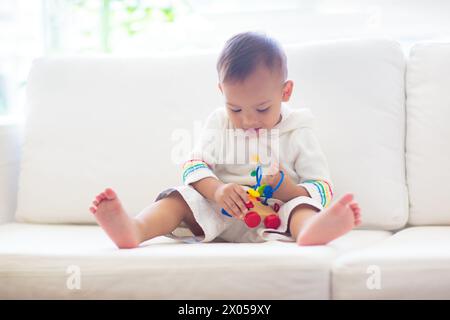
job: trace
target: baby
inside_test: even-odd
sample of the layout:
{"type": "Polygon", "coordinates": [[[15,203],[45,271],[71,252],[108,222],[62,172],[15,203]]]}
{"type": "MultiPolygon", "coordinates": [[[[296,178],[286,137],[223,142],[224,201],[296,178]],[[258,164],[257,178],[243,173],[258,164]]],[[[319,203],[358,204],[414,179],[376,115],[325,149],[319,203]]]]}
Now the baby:
{"type": "Polygon", "coordinates": [[[163,235],[176,237],[172,232],[181,225],[188,227],[193,234],[196,241],[207,242],[219,238],[232,242],[259,242],[267,240],[268,235],[279,234],[301,245],[323,245],[345,234],[361,223],[360,208],[350,192],[331,204],[333,192],[327,161],[314,134],[312,123],[314,118],[307,108],[293,109],[286,105],[293,91],[293,81],[287,79],[287,60],[284,52],[278,43],[267,35],[253,32],[246,32],[234,36],[226,42],[217,62],[219,81],[218,87],[225,99],[225,106],[214,111],[207,119],[202,138],[184,165],[183,178],[184,184],[161,192],[155,201],[134,217],[128,216],[114,190],[108,188],[96,196],[90,209],[99,224],[119,248],[134,248],[144,241],[163,235]],[[245,191],[255,184],[254,171],[258,158],[242,164],[230,163],[220,158],[219,153],[223,149],[224,136],[231,130],[244,132],[243,139],[261,139],[264,132],[277,132],[277,150],[276,161],[272,161],[270,171],[263,176],[263,182],[274,189],[272,199],[280,204],[278,212],[280,223],[277,229],[249,228],[242,219],[248,211],[249,194],[245,191]]]}

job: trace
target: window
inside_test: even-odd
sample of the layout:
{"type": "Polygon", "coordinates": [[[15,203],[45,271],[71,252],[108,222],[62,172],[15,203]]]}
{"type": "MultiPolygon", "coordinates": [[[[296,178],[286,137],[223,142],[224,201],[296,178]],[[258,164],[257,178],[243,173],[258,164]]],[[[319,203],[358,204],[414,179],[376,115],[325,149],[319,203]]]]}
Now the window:
{"type": "Polygon", "coordinates": [[[33,58],[42,55],[81,54],[97,54],[142,55],[165,52],[200,50],[218,50],[231,35],[246,30],[266,31],[285,44],[343,38],[366,37],[388,37],[398,40],[407,52],[413,43],[425,40],[450,41],[450,2],[443,0],[341,0],[129,0],[1,0],[0,5],[0,114],[13,113],[23,102],[26,79],[33,58]]]}
{"type": "Polygon", "coordinates": [[[25,93],[25,88],[26,80],[31,64],[33,58],[42,54],[43,48],[41,28],[42,22],[42,9],[40,1],[18,0],[2,0],[0,3],[0,115],[8,113],[13,114],[19,111],[14,106],[23,105],[25,93]]]}

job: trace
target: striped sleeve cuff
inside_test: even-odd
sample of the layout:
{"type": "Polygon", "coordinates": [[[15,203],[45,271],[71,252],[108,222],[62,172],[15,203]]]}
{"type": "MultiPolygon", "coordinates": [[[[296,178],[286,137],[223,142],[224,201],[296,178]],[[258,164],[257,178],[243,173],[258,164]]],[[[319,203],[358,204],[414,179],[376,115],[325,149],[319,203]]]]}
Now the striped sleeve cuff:
{"type": "Polygon", "coordinates": [[[324,208],[330,204],[333,197],[333,192],[330,183],[324,180],[307,180],[299,185],[305,188],[309,193],[311,197],[321,203],[324,208]]]}
{"type": "Polygon", "coordinates": [[[210,168],[207,163],[201,160],[190,160],[185,162],[183,166],[183,184],[187,185],[200,180],[207,177],[213,177],[217,179],[216,175],[213,172],[210,168]]]}

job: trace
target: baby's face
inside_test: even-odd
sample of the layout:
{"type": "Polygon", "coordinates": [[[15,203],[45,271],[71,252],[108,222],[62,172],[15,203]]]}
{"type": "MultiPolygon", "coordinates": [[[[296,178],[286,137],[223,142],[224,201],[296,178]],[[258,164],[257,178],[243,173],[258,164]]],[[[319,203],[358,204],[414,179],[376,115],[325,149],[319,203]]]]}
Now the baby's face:
{"type": "Polygon", "coordinates": [[[228,83],[219,83],[219,88],[224,95],[226,107],[230,120],[236,128],[247,130],[253,129],[257,130],[262,129],[271,129],[281,121],[281,103],[289,100],[293,87],[293,82],[289,80],[285,82],[281,74],[273,73],[266,67],[260,65],[244,82],[228,83]]]}

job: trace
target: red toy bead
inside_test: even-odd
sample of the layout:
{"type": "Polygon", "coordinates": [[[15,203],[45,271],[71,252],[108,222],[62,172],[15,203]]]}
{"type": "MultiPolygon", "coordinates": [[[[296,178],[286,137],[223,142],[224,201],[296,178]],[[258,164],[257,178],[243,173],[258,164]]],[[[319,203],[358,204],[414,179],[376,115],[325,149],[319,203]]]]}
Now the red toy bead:
{"type": "Polygon", "coordinates": [[[252,202],[250,201],[246,203],[245,204],[246,208],[249,209],[253,208],[254,206],[252,202]]]}
{"type": "Polygon", "coordinates": [[[273,210],[276,212],[278,212],[280,208],[279,204],[277,203],[276,202],[273,206],[273,210]]]}
{"type": "Polygon", "coordinates": [[[246,214],[244,220],[247,226],[251,228],[255,228],[256,227],[260,224],[261,220],[260,216],[256,213],[256,212],[252,211],[246,214]]]}
{"type": "Polygon", "coordinates": [[[268,216],[267,216],[264,221],[266,228],[275,229],[276,229],[280,226],[281,222],[278,216],[273,214],[268,216]]]}

